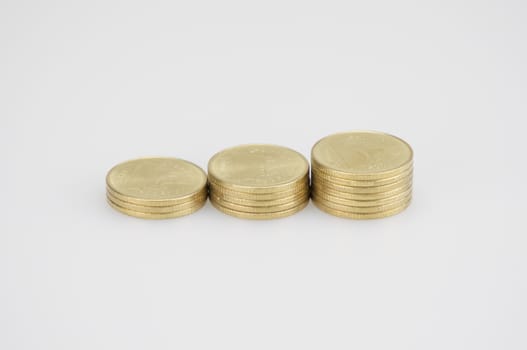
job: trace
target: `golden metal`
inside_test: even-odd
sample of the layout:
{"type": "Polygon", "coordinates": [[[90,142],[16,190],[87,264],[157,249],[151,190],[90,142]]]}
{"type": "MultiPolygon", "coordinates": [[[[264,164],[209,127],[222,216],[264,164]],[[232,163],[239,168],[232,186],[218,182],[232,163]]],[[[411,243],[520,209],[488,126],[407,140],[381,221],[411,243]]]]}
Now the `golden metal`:
{"type": "Polygon", "coordinates": [[[233,147],[222,151],[214,155],[210,160],[208,166],[208,174],[210,183],[219,185],[232,190],[250,193],[274,193],[290,189],[292,184],[298,183],[308,176],[309,170],[309,163],[301,154],[291,149],[274,145],[254,144],[233,147]]]}
{"type": "Polygon", "coordinates": [[[206,191],[207,177],[203,170],[194,164],[184,160],[172,158],[145,158],[128,161],[120,164],[111,169],[106,177],[107,187],[112,195],[122,200],[139,205],[162,206],[173,205],[199,197],[204,190],[206,191]]]}
{"type": "Polygon", "coordinates": [[[211,204],[220,211],[228,215],[235,217],[244,219],[263,220],[276,219],[286,217],[295,214],[305,208],[310,201],[306,201],[295,208],[280,211],[273,213],[250,213],[238,211],[226,208],[211,200],[211,204]]]}
{"type": "Polygon", "coordinates": [[[110,193],[106,193],[109,200],[123,208],[131,210],[145,213],[162,214],[171,213],[188,209],[203,205],[207,198],[207,196],[203,196],[199,200],[191,201],[171,206],[143,206],[121,200],[115,197],[110,193]]]}
{"type": "Polygon", "coordinates": [[[383,218],[395,215],[403,211],[411,204],[411,200],[404,204],[399,207],[389,210],[383,211],[376,213],[370,213],[364,214],[341,211],[330,208],[326,206],[322,203],[316,201],[312,201],[318,208],[327,213],[334,216],[352,219],[364,220],[369,219],[374,219],[383,218]]]}
{"type": "Polygon", "coordinates": [[[371,207],[355,206],[344,205],[332,202],[321,198],[315,195],[312,197],[313,201],[314,201],[322,204],[328,208],[350,213],[357,213],[355,214],[364,213],[374,213],[383,212],[389,210],[395,209],[403,205],[407,202],[411,200],[411,195],[408,195],[397,201],[390,203],[378,206],[371,207]]]}
{"type": "Polygon", "coordinates": [[[312,167],[318,172],[330,177],[335,177],[339,179],[345,179],[355,181],[371,181],[386,180],[390,179],[394,177],[401,176],[404,172],[408,171],[413,168],[413,161],[405,165],[401,169],[394,170],[389,173],[380,175],[378,174],[366,175],[368,174],[345,174],[341,172],[334,171],[333,169],[325,168],[321,166],[312,158],[311,161],[312,167]]]}
{"type": "Polygon", "coordinates": [[[137,211],[122,207],[113,202],[107,197],[107,202],[111,207],[124,214],[135,217],[145,219],[164,219],[175,218],[191,214],[197,211],[203,207],[206,202],[201,203],[201,204],[194,207],[175,212],[158,214],[159,213],[148,213],[137,211]]]}
{"type": "Polygon", "coordinates": [[[286,197],[282,197],[277,199],[263,200],[258,198],[256,199],[251,199],[241,198],[236,196],[228,195],[211,191],[211,197],[218,197],[226,201],[237,204],[247,206],[262,207],[266,207],[290,203],[295,201],[300,200],[305,197],[309,197],[310,191],[308,190],[304,190],[302,191],[286,197]]]}
{"type": "Polygon", "coordinates": [[[327,187],[318,183],[313,183],[311,192],[315,194],[318,193],[326,194],[338,197],[345,199],[358,200],[378,200],[383,199],[397,195],[402,193],[413,187],[411,182],[406,185],[390,191],[378,193],[371,193],[361,194],[344,192],[335,190],[327,187]]]}
{"type": "Polygon", "coordinates": [[[326,188],[338,192],[350,193],[355,194],[367,194],[384,193],[402,188],[408,186],[412,181],[412,177],[403,178],[397,182],[386,185],[381,186],[369,187],[359,187],[347,186],[335,184],[325,180],[320,179],[314,176],[312,180],[317,186],[326,188]]]}
{"type": "Polygon", "coordinates": [[[404,141],[392,135],[370,131],[357,131],[330,135],[320,140],[313,146],[311,154],[313,167],[332,175],[359,180],[367,180],[388,178],[398,174],[412,166],[413,152],[410,146],[404,141]]]}
{"type": "Polygon", "coordinates": [[[365,207],[372,207],[381,206],[399,201],[412,195],[412,188],[408,188],[407,190],[399,194],[385,198],[373,200],[360,200],[348,199],[339,197],[325,193],[321,192],[314,192],[311,196],[317,198],[321,201],[327,202],[326,201],[348,206],[365,207]]]}
{"type": "Polygon", "coordinates": [[[272,206],[256,206],[242,205],[231,202],[219,197],[213,195],[210,197],[211,201],[216,203],[222,207],[238,211],[249,213],[270,213],[277,212],[294,208],[300,205],[305,202],[309,201],[309,194],[305,194],[304,196],[288,203],[271,205],[272,206]]]}
{"type": "Polygon", "coordinates": [[[399,174],[389,178],[373,180],[353,180],[330,175],[326,173],[319,171],[317,168],[313,167],[311,169],[312,178],[315,177],[321,180],[333,183],[339,185],[357,187],[371,187],[387,185],[397,182],[403,179],[413,175],[413,167],[408,168],[399,174]]]}
{"type": "Polygon", "coordinates": [[[189,202],[190,201],[199,201],[203,197],[207,197],[208,193],[208,188],[204,187],[201,191],[192,196],[180,199],[168,200],[147,201],[143,201],[121,195],[117,193],[107,186],[107,193],[110,193],[114,198],[118,198],[119,200],[131,203],[137,205],[157,207],[158,206],[163,207],[168,206],[172,206],[189,202]]]}
{"type": "Polygon", "coordinates": [[[254,193],[242,192],[235,190],[230,189],[216,184],[212,182],[209,183],[209,188],[211,193],[215,193],[219,195],[225,195],[239,198],[249,200],[272,200],[284,198],[304,192],[309,191],[309,181],[307,177],[300,182],[295,184],[292,184],[290,188],[284,189],[280,191],[269,193],[254,193]]]}

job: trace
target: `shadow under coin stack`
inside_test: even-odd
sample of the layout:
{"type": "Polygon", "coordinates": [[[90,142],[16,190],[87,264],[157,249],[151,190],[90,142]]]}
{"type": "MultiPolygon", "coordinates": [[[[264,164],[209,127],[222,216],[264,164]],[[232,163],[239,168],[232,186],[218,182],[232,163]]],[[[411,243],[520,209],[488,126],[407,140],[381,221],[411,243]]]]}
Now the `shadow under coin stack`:
{"type": "Polygon", "coordinates": [[[336,216],[357,219],[370,219],[386,217],[397,214],[409,206],[412,198],[413,154],[411,147],[404,141],[394,136],[376,132],[350,132],[327,136],[316,143],[312,150],[312,198],[315,205],[323,211],[336,216]]]}
{"type": "Polygon", "coordinates": [[[178,217],[190,214],[200,209],[207,201],[207,177],[203,170],[191,163],[180,159],[170,158],[144,158],[121,163],[110,170],[106,178],[108,203],[115,209],[125,214],[136,217],[150,219],[161,219],[178,217]]]}
{"type": "Polygon", "coordinates": [[[228,215],[248,219],[271,219],[289,216],[301,210],[309,203],[309,163],[301,154],[288,148],[271,145],[244,145],[227,149],[218,153],[211,158],[208,165],[209,187],[209,194],[211,202],[217,209],[228,215]]]}

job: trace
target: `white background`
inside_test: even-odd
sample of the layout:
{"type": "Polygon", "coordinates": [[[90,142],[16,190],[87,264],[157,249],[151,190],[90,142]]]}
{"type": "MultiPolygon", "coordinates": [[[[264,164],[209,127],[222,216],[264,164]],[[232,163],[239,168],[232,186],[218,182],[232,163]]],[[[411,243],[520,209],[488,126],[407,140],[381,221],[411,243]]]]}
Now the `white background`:
{"type": "Polygon", "coordinates": [[[526,139],[527,93],[527,3],[523,1],[287,1],[0,1],[0,310],[0,349],[527,349],[526,139]],[[194,215],[175,220],[147,221],[120,215],[105,204],[105,173],[118,162],[142,156],[174,156],[191,160],[204,168],[214,152],[241,143],[260,142],[286,145],[308,156],[312,145],[326,134],[355,129],[372,129],[393,133],[408,141],[415,150],[414,202],[406,212],[386,220],[352,221],[326,215],[312,205],[288,219],[259,222],[239,220],[216,211],[210,204],[194,215]]]}

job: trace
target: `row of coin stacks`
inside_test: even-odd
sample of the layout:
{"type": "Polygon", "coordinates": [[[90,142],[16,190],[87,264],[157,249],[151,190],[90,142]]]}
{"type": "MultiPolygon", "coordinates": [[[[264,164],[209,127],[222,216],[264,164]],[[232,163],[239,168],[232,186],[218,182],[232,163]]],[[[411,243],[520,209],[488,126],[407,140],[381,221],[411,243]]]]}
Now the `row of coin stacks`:
{"type": "Polygon", "coordinates": [[[172,158],[148,158],[129,161],[118,165],[111,169],[106,178],[108,203],[120,212],[136,217],[154,219],[172,218],[190,214],[200,209],[209,197],[213,206],[225,214],[246,219],[273,219],[293,215],[306,207],[311,196],[315,205],[323,211],[336,216],[357,219],[370,219],[386,217],[399,213],[409,206],[412,199],[413,151],[407,143],[394,136],[377,132],[349,132],[331,135],[320,140],[313,146],[311,154],[311,189],[309,181],[309,163],[300,153],[285,147],[262,144],[243,145],[223,150],[212,157],[208,165],[208,176],[198,166],[184,160],[172,158]]]}

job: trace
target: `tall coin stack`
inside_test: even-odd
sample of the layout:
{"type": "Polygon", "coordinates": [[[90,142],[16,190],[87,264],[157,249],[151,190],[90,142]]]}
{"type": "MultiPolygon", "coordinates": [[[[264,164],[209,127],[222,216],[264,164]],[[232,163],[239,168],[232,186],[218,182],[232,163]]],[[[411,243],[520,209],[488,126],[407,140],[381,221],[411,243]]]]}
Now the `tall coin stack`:
{"type": "Polygon", "coordinates": [[[170,158],[144,158],[125,162],[117,165],[110,170],[106,178],[107,190],[107,200],[110,206],[122,213],[139,218],[156,219],[175,218],[193,213],[203,207],[207,199],[207,177],[203,170],[194,164],[180,159],[170,158]]]}
{"type": "Polygon", "coordinates": [[[409,206],[412,198],[413,152],[410,146],[404,141],[394,136],[377,132],[349,132],[327,136],[316,143],[312,149],[312,198],[315,205],[323,211],[336,216],[357,219],[370,219],[386,217],[397,214],[409,206]]]}
{"type": "Polygon", "coordinates": [[[217,209],[228,215],[248,219],[271,219],[289,216],[301,210],[309,203],[309,165],[307,159],[297,152],[281,146],[256,144],[238,146],[221,151],[212,157],[208,164],[209,194],[211,202],[217,209]]]}

